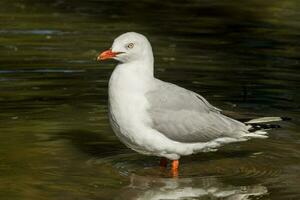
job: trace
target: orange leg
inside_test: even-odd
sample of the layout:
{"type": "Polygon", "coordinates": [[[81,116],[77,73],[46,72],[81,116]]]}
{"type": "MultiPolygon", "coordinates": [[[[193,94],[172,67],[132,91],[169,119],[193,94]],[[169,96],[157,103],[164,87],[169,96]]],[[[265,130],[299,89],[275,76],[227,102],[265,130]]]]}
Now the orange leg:
{"type": "Polygon", "coordinates": [[[161,158],[160,163],[160,167],[162,168],[166,168],[167,166],[168,161],[167,160],[166,158],[161,158]]]}
{"type": "Polygon", "coordinates": [[[179,161],[180,160],[173,160],[172,163],[171,171],[172,170],[171,172],[173,177],[177,177],[178,175],[179,161]]]}

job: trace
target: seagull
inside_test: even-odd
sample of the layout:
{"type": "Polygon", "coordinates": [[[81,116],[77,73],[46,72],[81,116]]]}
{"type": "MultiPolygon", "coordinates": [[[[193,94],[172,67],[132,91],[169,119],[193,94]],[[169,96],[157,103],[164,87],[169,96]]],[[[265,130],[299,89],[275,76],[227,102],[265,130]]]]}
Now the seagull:
{"type": "Polygon", "coordinates": [[[228,143],[244,141],[253,138],[268,138],[266,128],[257,124],[273,121],[282,121],[281,117],[264,117],[251,120],[245,123],[239,121],[222,114],[222,110],[212,105],[202,96],[194,92],[174,84],[157,79],[154,75],[154,59],[151,45],[147,38],[141,34],[134,32],[128,32],[121,35],[115,39],[110,49],[103,52],[98,55],[97,60],[101,61],[109,59],[113,59],[118,61],[117,65],[114,69],[109,81],[108,88],[108,113],[111,126],[117,137],[128,147],[141,154],[150,155],[161,157],[160,166],[167,167],[168,159],[172,161],[171,166],[171,172],[173,176],[178,176],[179,160],[180,156],[185,156],[200,152],[216,151],[218,147],[228,143]]]}

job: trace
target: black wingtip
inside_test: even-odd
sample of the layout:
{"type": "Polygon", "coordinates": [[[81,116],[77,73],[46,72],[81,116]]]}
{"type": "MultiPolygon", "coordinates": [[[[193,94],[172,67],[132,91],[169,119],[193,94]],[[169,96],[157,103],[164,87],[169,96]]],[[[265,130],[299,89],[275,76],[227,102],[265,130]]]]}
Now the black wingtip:
{"type": "Polygon", "coordinates": [[[254,132],[258,130],[263,130],[272,129],[276,129],[281,128],[281,126],[277,124],[251,124],[251,128],[247,131],[252,132],[254,132]]]}

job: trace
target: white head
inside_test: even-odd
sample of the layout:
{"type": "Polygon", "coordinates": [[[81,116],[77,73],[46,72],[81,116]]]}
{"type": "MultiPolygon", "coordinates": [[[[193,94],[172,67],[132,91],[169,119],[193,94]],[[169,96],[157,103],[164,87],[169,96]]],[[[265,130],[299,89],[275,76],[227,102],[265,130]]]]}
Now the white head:
{"type": "Polygon", "coordinates": [[[151,45],[147,38],[144,36],[138,33],[132,32],[128,32],[121,35],[115,39],[110,49],[101,53],[98,57],[97,60],[115,59],[123,63],[127,63],[136,61],[140,61],[147,64],[153,65],[153,55],[151,45]]]}

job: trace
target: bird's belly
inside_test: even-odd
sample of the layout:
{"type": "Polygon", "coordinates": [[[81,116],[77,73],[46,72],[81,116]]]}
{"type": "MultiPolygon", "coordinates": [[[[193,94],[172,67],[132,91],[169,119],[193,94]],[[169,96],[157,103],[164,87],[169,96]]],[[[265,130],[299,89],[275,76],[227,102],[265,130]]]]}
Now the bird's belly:
{"type": "Polygon", "coordinates": [[[113,130],[116,135],[120,140],[122,142],[127,146],[132,149],[140,153],[147,154],[151,153],[143,146],[141,141],[143,137],[143,132],[147,127],[149,120],[146,114],[147,104],[146,100],[142,96],[144,95],[137,95],[128,93],[124,94],[118,94],[118,97],[114,96],[110,96],[109,101],[109,117],[111,126],[113,130]]]}

